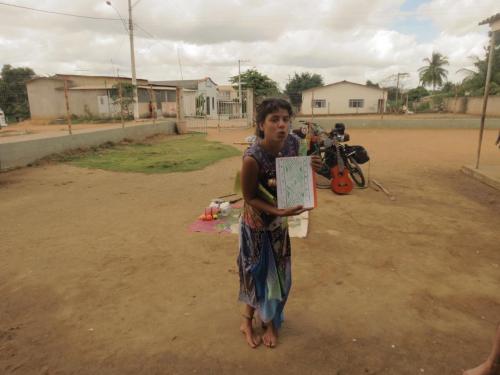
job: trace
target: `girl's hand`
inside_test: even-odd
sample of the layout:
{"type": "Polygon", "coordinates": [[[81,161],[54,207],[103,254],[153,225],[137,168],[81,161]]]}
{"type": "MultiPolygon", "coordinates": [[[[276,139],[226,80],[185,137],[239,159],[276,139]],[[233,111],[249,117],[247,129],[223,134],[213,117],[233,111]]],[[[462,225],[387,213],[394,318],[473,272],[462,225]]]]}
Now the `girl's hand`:
{"type": "Polygon", "coordinates": [[[311,155],[311,165],[314,171],[317,172],[321,169],[323,165],[322,162],[321,157],[318,155],[311,155]]]}
{"type": "Polygon", "coordinates": [[[276,216],[282,216],[280,217],[289,216],[293,216],[298,215],[306,211],[311,210],[308,208],[303,208],[302,204],[297,206],[284,209],[277,209],[276,216]]]}

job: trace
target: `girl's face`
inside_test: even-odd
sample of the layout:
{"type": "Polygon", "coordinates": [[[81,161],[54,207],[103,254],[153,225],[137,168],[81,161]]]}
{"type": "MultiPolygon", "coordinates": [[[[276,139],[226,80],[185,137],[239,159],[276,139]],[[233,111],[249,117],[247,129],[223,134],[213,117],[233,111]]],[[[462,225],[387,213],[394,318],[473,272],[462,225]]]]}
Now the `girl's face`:
{"type": "Polygon", "coordinates": [[[260,129],[264,132],[264,139],[272,141],[283,141],[287,137],[289,129],[290,123],[290,115],[286,109],[280,109],[267,115],[265,119],[264,123],[259,125],[260,129]]]}

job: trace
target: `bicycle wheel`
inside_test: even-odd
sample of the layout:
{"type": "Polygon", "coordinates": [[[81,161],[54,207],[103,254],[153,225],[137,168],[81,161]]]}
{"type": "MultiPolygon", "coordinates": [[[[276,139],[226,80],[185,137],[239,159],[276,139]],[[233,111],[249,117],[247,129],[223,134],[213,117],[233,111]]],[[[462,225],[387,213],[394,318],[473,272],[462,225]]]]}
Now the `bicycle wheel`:
{"type": "Polygon", "coordinates": [[[357,186],[362,188],[365,187],[366,182],[362,170],[352,156],[350,156],[346,164],[349,171],[354,182],[355,182],[357,186]]]}

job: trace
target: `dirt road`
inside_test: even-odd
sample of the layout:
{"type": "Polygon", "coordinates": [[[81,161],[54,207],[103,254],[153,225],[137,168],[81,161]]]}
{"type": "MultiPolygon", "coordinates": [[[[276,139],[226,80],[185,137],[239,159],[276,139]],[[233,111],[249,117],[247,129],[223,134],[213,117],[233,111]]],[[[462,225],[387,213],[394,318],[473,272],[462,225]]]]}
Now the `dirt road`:
{"type": "MultiPolygon", "coordinates": [[[[251,351],[238,331],[241,307],[236,301],[238,284],[236,268],[237,236],[188,233],[187,228],[211,198],[231,192],[235,172],[240,166],[240,157],[226,159],[201,171],[160,175],[130,174],[81,169],[61,163],[0,174],[0,374],[334,374],[455,374],[485,358],[500,312],[500,193],[459,173],[460,166],[473,161],[478,132],[465,130],[352,130],[352,144],[365,144],[373,161],[364,170],[396,194],[395,202],[373,189],[357,190],[348,196],[337,196],[327,190],[319,191],[319,207],[312,212],[308,239],[293,239],[293,285],[279,344],[274,350],[263,347],[251,351]]],[[[483,164],[499,163],[499,151],[492,146],[498,131],[486,131],[483,164]]],[[[230,143],[242,140],[247,131],[210,132],[209,137],[230,143]]]]}

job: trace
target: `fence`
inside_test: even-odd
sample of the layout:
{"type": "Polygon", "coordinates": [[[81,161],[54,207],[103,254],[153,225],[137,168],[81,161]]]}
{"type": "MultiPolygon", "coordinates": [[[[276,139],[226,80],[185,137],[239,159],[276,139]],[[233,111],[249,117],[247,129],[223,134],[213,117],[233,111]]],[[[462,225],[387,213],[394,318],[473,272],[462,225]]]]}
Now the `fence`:
{"type": "Polygon", "coordinates": [[[229,101],[218,101],[218,115],[219,119],[224,120],[236,119],[243,118],[247,117],[246,105],[246,101],[242,103],[241,108],[239,102],[229,101]]]}
{"type": "Polygon", "coordinates": [[[254,116],[254,97],[253,90],[248,89],[243,96],[244,100],[240,108],[240,104],[238,101],[223,99],[225,100],[219,99],[217,102],[217,113],[212,115],[190,116],[185,116],[186,126],[189,131],[201,131],[206,133],[209,128],[215,128],[220,130],[225,129],[243,129],[253,126],[254,116]]]}
{"type": "MultiPolygon", "coordinates": [[[[481,115],[483,97],[458,97],[456,98],[446,98],[443,102],[448,112],[457,113],[463,113],[473,115],[481,115]]],[[[500,96],[490,96],[488,101],[486,116],[500,116],[500,96]]]]}
{"type": "Polygon", "coordinates": [[[208,120],[206,116],[186,116],[185,119],[186,124],[188,131],[192,131],[201,132],[206,134],[207,133],[208,125],[208,120]]]}

